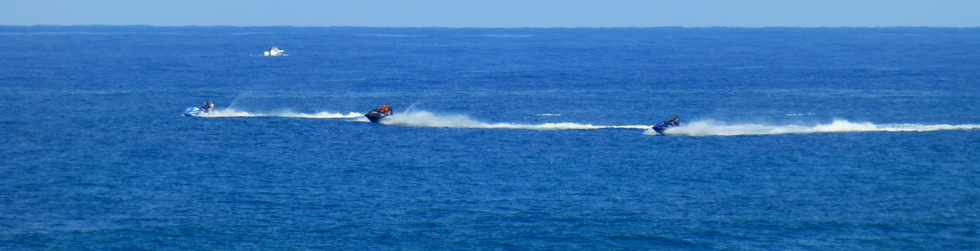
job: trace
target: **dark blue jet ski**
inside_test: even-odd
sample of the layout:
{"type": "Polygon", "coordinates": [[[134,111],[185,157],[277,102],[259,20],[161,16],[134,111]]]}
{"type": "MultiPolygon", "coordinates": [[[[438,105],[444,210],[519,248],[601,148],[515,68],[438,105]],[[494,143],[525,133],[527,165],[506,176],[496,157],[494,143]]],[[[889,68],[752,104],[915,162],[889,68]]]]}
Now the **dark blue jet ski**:
{"type": "Polygon", "coordinates": [[[372,123],[379,123],[381,119],[382,119],[388,116],[376,110],[372,110],[372,111],[365,115],[372,123]]]}
{"type": "Polygon", "coordinates": [[[670,128],[680,126],[680,120],[678,116],[674,115],[669,119],[659,123],[652,127],[652,129],[657,132],[656,133],[660,135],[664,135],[666,130],[670,128]]]}
{"type": "Polygon", "coordinates": [[[378,123],[384,118],[392,115],[391,107],[386,104],[386,105],[383,106],[378,108],[371,111],[365,115],[372,123],[378,123]]]}

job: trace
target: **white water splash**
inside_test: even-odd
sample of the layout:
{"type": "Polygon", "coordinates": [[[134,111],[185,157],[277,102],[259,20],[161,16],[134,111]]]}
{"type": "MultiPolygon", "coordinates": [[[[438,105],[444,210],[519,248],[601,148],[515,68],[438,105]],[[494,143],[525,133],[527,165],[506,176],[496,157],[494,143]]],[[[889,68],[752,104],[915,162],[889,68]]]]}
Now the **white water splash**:
{"type": "MultiPolygon", "coordinates": [[[[854,122],[838,119],[828,124],[804,125],[772,125],[747,123],[749,124],[729,124],[712,120],[691,122],[666,131],[666,135],[707,136],[725,136],[758,135],[799,134],[824,133],[872,132],[921,132],[955,130],[980,130],[980,124],[962,124],[958,125],[942,124],[876,124],[868,122],[854,122]]],[[[644,134],[657,135],[653,130],[647,130],[644,134]]]]}
{"type": "Polygon", "coordinates": [[[223,109],[217,109],[209,113],[203,113],[199,117],[212,118],[250,117],[276,117],[299,118],[322,119],[353,119],[363,117],[363,114],[355,112],[342,113],[328,112],[306,113],[302,113],[289,111],[269,112],[250,112],[238,110],[230,108],[223,109]]]}
{"type": "Polygon", "coordinates": [[[609,129],[635,129],[644,130],[651,127],[648,125],[597,125],[566,122],[556,123],[529,124],[511,123],[489,123],[476,120],[464,115],[441,115],[426,111],[412,111],[398,114],[396,114],[383,120],[381,124],[415,127],[456,128],[489,129],[512,129],[535,130],[586,130],[609,129]]]}

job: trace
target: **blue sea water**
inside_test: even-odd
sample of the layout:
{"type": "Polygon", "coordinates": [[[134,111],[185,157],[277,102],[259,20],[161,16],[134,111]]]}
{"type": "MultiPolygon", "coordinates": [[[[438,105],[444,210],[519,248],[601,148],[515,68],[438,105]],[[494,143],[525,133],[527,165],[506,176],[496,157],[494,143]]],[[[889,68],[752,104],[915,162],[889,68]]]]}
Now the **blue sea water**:
{"type": "Polygon", "coordinates": [[[545,29],[122,27],[0,27],[0,240],[0,249],[106,250],[111,249],[223,250],[538,249],[657,250],[977,250],[980,240],[980,29],[893,28],[761,29],[711,28],[597,29],[545,29]],[[360,115],[385,102],[397,113],[382,124],[368,124],[360,115]],[[219,110],[202,118],[182,117],[182,110],[210,99],[216,101],[219,110]],[[675,114],[681,116],[683,125],[657,137],[645,128],[675,114]],[[263,58],[261,52],[275,45],[289,52],[287,57],[263,58]]]}

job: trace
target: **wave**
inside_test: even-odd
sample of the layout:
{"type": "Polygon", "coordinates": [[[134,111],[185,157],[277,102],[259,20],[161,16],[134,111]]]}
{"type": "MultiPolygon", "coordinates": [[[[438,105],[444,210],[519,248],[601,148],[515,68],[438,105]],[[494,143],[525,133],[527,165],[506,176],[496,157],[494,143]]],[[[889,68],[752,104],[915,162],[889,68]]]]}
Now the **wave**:
{"type": "Polygon", "coordinates": [[[469,117],[465,115],[441,115],[426,111],[412,111],[396,114],[381,121],[383,124],[413,127],[454,128],[489,129],[511,129],[534,130],[587,130],[610,129],[635,129],[644,130],[651,127],[648,125],[596,125],[566,122],[556,123],[529,124],[513,123],[493,123],[483,122],[469,117]]]}
{"type": "Polygon", "coordinates": [[[544,117],[556,117],[561,116],[561,114],[553,113],[542,113],[538,114],[535,114],[535,116],[544,117]]]}
{"type": "Polygon", "coordinates": [[[363,116],[363,114],[355,112],[342,113],[328,112],[306,113],[302,113],[289,111],[269,112],[250,112],[238,110],[230,108],[223,109],[217,109],[209,113],[203,114],[200,117],[213,118],[222,118],[245,117],[276,117],[299,118],[322,119],[355,119],[363,116]]]}
{"type": "MultiPolygon", "coordinates": [[[[841,119],[837,119],[828,124],[804,125],[786,125],[748,124],[730,124],[711,120],[692,122],[666,131],[666,135],[705,136],[727,136],[760,135],[799,134],[826,133],[869,132],[922,132],[956,130],[980,130],[980,124],[961,124],[957,125],[945,124],[877,124],[869,122],[853,122],[841,119]]],[[[657,134],[652,130],[648,129],[644,134],[653,135],[657,134]]]]}
{"type": "Polygon", "coordinates": [[[360,33],[362,34],[357,34],[354,36],[369,37],[373,37],[392,38],[408,38],[421,37],[421,35],[413,34],[408,34],[388,33],[360,33]]]}
{"type": "Polygon", "coordinates": [[[482,34],[480,35],[476,35],[480,37],[497,38],[528,38],[536,36],[533,34],[482,34]]]}
{"type": "Polygon", "coordinates": [[[814,113],[788,113],[783,115],[790,117],[795,117],[812,116],[816,114],[814,113]]]}

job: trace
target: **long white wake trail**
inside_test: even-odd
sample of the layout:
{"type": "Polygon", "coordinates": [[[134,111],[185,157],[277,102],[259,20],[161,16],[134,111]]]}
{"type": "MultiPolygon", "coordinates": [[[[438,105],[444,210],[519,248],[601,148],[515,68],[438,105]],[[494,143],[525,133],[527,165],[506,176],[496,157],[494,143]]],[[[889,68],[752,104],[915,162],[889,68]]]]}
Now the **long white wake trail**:
{"type": "MultiPolygon", "coordinates": [[[[780,125],[749,123],[736,124],[710,120],[692,122],[666,131],[666,135],[689,136],[730,136],[831,133],[868,132],[921,132],[959,130],[980,130],[980,124],[877,124],[869,122],[853,122],[841,119],[837,119],[830,123],[809,125],[780,125]]],[[[543,130],[580,130],[625,129],[645,130],[645,134],[656,135],[649,125],[598,125],[567,122],[534,124],[512,123],[490,123],[477,120],[464,115],[451,115],[437,114],[426,111],[409,111],[391,116],[383,120],[382,124],[413,127],[488,129],[543,130]]],[[[330,112],[302,113],[289,111],[269,112],[250,112],[227,108],[216,110],[200,116],[210,118],[257,117],[277,117],[319,119],[338,119],[361,122],[367,122],[362,113],[353,112],[343,113],[330,112]]]]}
{"type": "Polygon", "coordinates": [[[211,112],[200,115],[201,117],[212,118],[223,118],[246,117],[277,117],[298,118],[321,119],[354,119],[362,117],[363,114],[355,112],[342,113],[328,112],[306,113],[302,113],[289,111],[269,112],[250,112],[238,110],[230,108],[223,109],[217,109],[211,112]]]}
{"type": "Polygon", "coordinates": [[[464,115],[441,115],[426,111],[411,111],[397,114],[382,120],[382,124],[415,127],[454,128],[487,129],[506,129],[529,130],[587,130],[610,129],[633,129],[644,130],[651,127],[648,125],[597,125],[566,122],[554,123],[531,124],[511,123],[489,123],[476,120],[464,115]]]}
{"type": "MultiPolygon", "coordinates": [[[[867,122],[854,122],[838,119],[828,124],[804,125],[786,125],[748,124],[731,124],[715,121],[698,121],[686,124],[666,131],[667,135],[706,136],[725,136],[758,135],[799,134],[824,133],[872,132],[921,132],[955,130],[980,130],[980,124],[960,124],[956,125],[946,124],[878,124],[867,122]]],[[[652,135],[657,134],[649,129],[646,134],[652,135]]]]}

